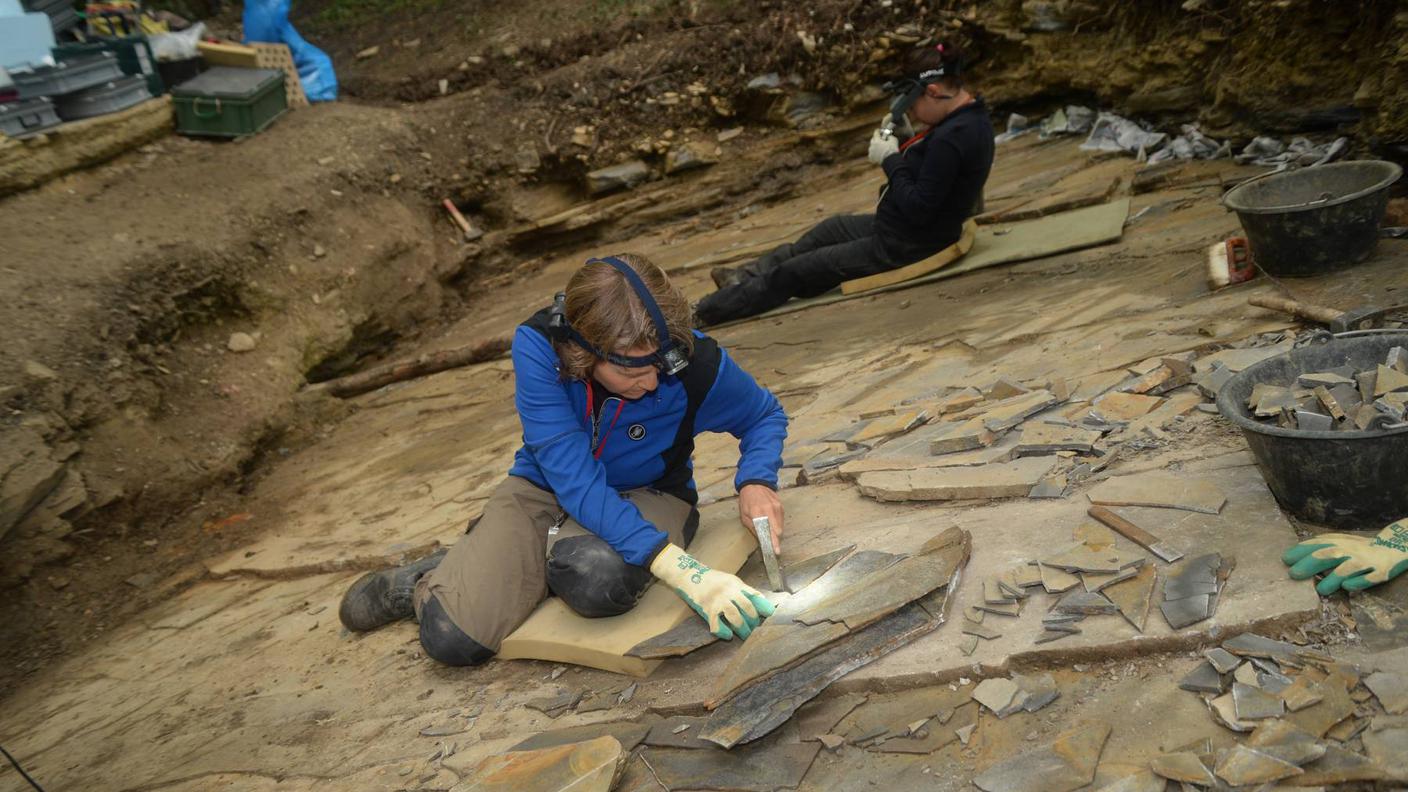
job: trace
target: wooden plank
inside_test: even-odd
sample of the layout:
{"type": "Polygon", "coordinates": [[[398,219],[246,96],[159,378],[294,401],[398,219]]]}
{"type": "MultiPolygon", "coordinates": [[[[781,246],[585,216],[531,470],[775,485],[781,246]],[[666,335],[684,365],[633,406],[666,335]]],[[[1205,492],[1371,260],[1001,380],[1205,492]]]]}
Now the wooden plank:
{"type": "MultiPolygon", "coordinates": [[[[640,677],[648,676],[662,661],[626,656],[627,652],[643,641],[666,632],[685,620],[699,618],[672,590],[662,584],[650,587],[633,610],[620,616],[595,619],[579,617],[557,598],[548,598],[526,622],[504,640],[497,656],[502,659],[534,659],[579,665],[640,677]]],[[[688,552],[713,569],[735,573],[758,547],[755,540],[727,510],[718,510],[711,521],[707,516],[688,552]]]]}
{"type": "Polygon", "coordinates": [[[199,53],[208,65],[241,68],[259,68],[258,52],[252,47],[231,43],[198,42],[197,46],[199,53]]]}
{"type": "Polygon", "coordinates": [[[842,294],[849,295],[896,284],[935,272],[962,257],[972,248],[975,239],[977,226],[972,218],[963,224],[960,239],[952,245],[919,262],[873,275],[844,282],[841,286],[842,294]]]}

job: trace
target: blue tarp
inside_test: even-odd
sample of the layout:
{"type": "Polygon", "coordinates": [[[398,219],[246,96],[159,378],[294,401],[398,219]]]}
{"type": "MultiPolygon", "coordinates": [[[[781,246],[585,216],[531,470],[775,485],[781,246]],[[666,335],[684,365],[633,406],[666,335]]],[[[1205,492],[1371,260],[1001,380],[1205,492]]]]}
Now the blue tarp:
{"type": "Polygon", "coordinates": [[[312,102],[331,101],[337,99],[338,85],[331,58],[324,52],[304,39],[296,30],[288,19],[291,0],[246,0],[243,16],[244,42],[284,43],[289,47],[306,97],[312,102]]]}

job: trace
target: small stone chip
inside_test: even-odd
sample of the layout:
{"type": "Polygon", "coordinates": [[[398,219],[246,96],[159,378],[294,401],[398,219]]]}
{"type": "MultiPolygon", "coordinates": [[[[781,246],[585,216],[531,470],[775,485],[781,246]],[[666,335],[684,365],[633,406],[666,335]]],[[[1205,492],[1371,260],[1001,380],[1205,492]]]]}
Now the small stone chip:
{"type": "Polygon", "coordinates": [[[960,651],[966,656],[971,656],[976,649],[979,642],[979,638],[970,634],[964,636],[959,642],[960,651]]]}
{"type": "Polygon", "coordinates": [[[1235,670],[1241,662],[1240,658],[1219,646],[1205,651],[1203,655],[1219,674],[1224,674],[1235,670]]]}
{"type": "Polygon", "coordinates": [[[1201,663],[1178,683],[1181,689],[1201,693],[1221,694],[1224,689],[1224,683],[1221,675],[1209,660],[1201,663]]]}
{"type": "Polygon", "coordinates": [[[988,640],[994,640],[1001,637],[1001,633],[979,624],[965,620],[962,631],[965,634],[988,640]]]}
{"type": "Polygon", "coordinates": [[[1271,695],[1255,687],[1234,681],[1232,692],[1237,721],[1246,721],[1277,717],[1284,715],[1284,703],[1281,699],[1271,695]]]}

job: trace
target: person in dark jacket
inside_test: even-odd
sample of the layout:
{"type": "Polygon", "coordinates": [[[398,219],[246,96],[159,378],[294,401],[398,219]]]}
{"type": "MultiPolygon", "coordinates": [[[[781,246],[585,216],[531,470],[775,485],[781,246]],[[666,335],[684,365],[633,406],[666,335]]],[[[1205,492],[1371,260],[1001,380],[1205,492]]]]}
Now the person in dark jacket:
{"type": "Polygon", "coordinates": [[[993,131],[986,104],[964,85],[961,54],[954,47],[942,44],[916,52],[910,57],[909,78],[900,82],[906,93],[895,103],[895,117],[906,114],[923,129],[903,142],[888,129],[877,130],[871,141],[870,160],[881,165],[887,178],[874,214],[838,215],[826,219],[802,235],[795,243],[781,245],[761,258],[738,269],[717,269],[712,273],[719,290],[699,301],[695,312],[704,327],[763,313],[793,298],[819,296],[846,281],[905,266],[928,257],[958,241],[964,221],[980,210],[983,188],[991,170],[994,153],[993,131]]]}
{"type": "Polygon", "coordinates": [[[751,532],[753,518],[769,517],[775,550],[780,550],[784,514],[776,490],[788,420],[780,404],[709,337],[692,329],[689,302],[660,269],[640,255],[624,254],[588,261],[551,306],[534,314],[518,327],[512,343],[516,403],[524,438],[510,469],[466,534],[447,551],[396,569],[367,574],[353,584],[343,599],[339,617],[350,630],[366,631],[415,614],[423,648],[430,657],[449,665],[475,665],[495,655],[502,641],[552,592],[582,617],[615,616],[629,611],[654,579],[665,581],[722,639],[744,638],[773,610],[770,601],[734,576],[705,566],[685,552],[699,523],[691,457],[697,433],[726,431],[739,439],[740,457],[736,479],[740,519],[751,532]]]}

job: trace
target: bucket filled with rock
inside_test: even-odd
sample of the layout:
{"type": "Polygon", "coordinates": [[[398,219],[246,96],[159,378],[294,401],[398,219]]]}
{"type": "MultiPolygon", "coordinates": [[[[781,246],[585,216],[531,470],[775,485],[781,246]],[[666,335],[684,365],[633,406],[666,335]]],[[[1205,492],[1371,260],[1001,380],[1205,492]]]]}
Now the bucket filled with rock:
{"type": "Polygon", "coordinates": [[[1336,338],[1279,355],[1252,366],[1233,377],[1220,390],[1217,401],[1219,411],[1241,429],[1270,489],[1284,508],[1303,519],[1341,529],[1376,528],[1408,515],[1408,332],[1389,332],[1336,338]]]}

